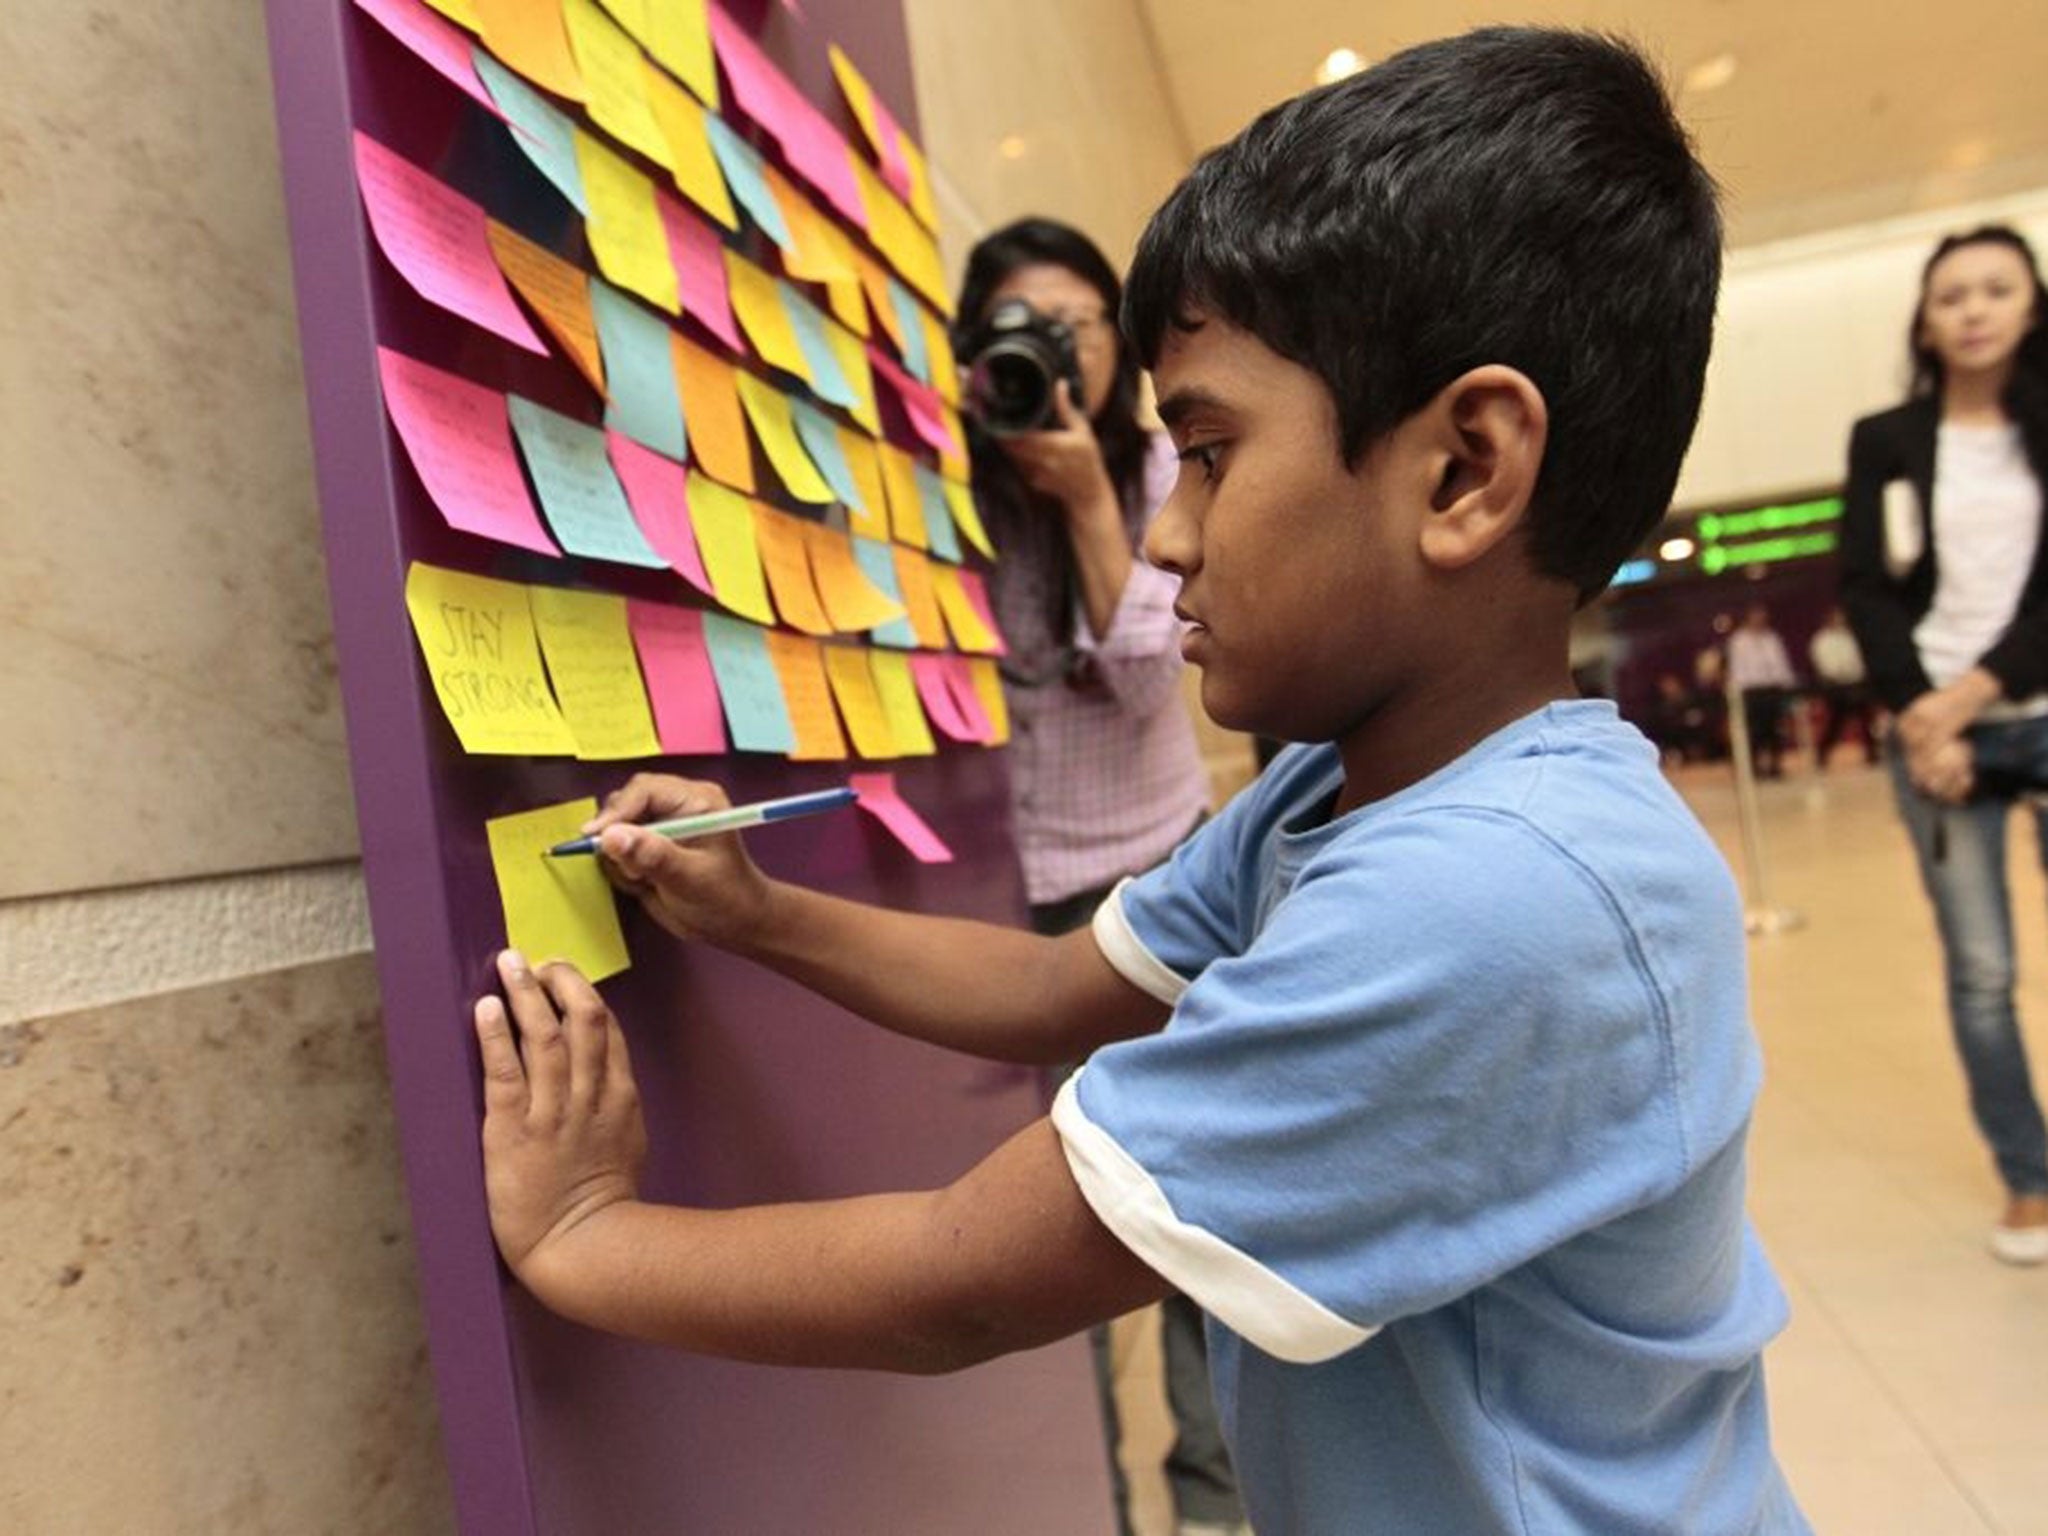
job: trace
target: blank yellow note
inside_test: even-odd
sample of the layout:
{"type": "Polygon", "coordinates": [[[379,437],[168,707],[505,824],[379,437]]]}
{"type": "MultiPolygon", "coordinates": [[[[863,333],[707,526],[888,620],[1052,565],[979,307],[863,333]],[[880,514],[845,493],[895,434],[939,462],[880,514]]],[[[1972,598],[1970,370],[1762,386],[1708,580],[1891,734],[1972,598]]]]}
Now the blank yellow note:
{"type": "Polygon", "coordinates": [[[537,966],[553,961],[568,961],[593,983],[628,969],[630,963],[618,918],[614,893],[595,856],[546,857],[546,849],[580,837],[582,825],[597,813],[596,799],[587,798],[486,821],[486,831],[506,926],[507,943],[537,966]]]}
{"type": "Polygon", "coordinates": [[[947,324],[927,311],[920,310],[933,386],[949,406],[956,408],[961,404],[959,369],[951,344],[947,324]]]}
{"type": "Polygon", "coordinates": [[[988,653],[997,649],[995,637],[985,624],[961,585],[959,570],[941,561],[932,561],[929,567],[932,583],[946,625],[958,649],[969,652],[988,653]]]}
{"type": "Polygon", "coordinates": [[[634,0],[630,7],[611,6],[620,19],[663,67],[681,81],[708,107],[718,108],[720,99],[705,0],[634,0]],[[624,10],[634,12],[630,20],[624,10]]]}
{"type": "Polygon", "coordinates": [[[573,54],[585,85],[591,119],[623,143],[667,168],[670,164],[669,145],[651,109],[644,81],[645,61],[639,45],[591,0],[561,0],[563,20],[573,54]]]}
{"type": "Polygon", "coordinates": [[[601,392],[606,388],[601,355],[589,293],[587,273],[492,219],[487,226],[488,239],[500,268],[587,379],[601,392]]]}
{"type": "Polygon", "coordinates": [[[585,101],[586,91],[570,48],[562,17],[561,0],[470,0],[484,45],[504,64],[540,87],[574,101],[585,101]]]}
{"type": "Polygon", "coordinates": [[[823,635],[834,629],[823,608],[813,579],[805,533],[806,521],[756,502],[753,507],[758,552],[776,607],[784,623],[809,635],[823,635]]]}
{"type": "Polygon", "coordinates": [[[628,622],[624,597],[535,585],[528,592],[549,674],[577,747],[577,756],[588,761],[658,756],[660,749],[628,622]]]}
{"type": "Polygon", "coordinates": [[[765,626],[775,623],[774,609],[770,605],[757,546],[751,500],[698,472],[689,474],[687,498],[698,550],[718,600],[729,610],[765,626]]]}
{"type": "Polygon", "coordinates": [[[740,227],[730,194],[717,164],[704,125],[704,107],[653,64],[644,64],[644,85],[649,106],[670,150],[664,162],[670,168],[677,188],[704,213],[730,231],[740,227]]]}
{"type": "Polygon", "coordinates": [[[875,585],[862,570],[848,535],[825,525],[806,521],[801,524],[809,548],[811,573],[833,630],[856,634],[905,615],[905,606],[875,585]]]}
{"type": "Polygon", "coordinates": [[[427,0],[428,4],[435,10],[473,33],[478,30],[480,23],[471,0],[427,0]]]}
{"type": "Polygon", "coordinates": [[[906,755],[932,755],[936,749],[906,652],[875,648],[866,653],[876,692],[898,751],[906,755]]]}
{"type": "Polygon", "coordinates": [[[614,283],[637,294],[671,314],[681,313],[677,278],[651,180],[592,136],[579,129],[573,131],[576,156],[590,210],[585,232],[602,273],[614,283]]]}
{"type": "Polygon", "coordinates": [[[879,455],[888,497],[891,529],[895,540],[921,550],[930,548],[914,460],[901,449],[888,442],[879,445],[879,455]]]}
{"type": "Polygon", "coordinates": [[[987,558],[994,559],[995,553],[978,513],[971,488],[955,480],[947,479],[942,482],[945,498],[954,523],[971,544],[987,558]]]}
{"type": "Polygon", "coordinates": [[[776,368],[809,381],[810,370],[771,274],[729,249],[724,252],[731,306],[759,356],[776,368]]]}
{"type": "Polygon", "coordinates": [[[465,751],[473,754],[572,755],[577,747],[559,711],[543,671],[526,586],[415,563],[408,570],[404,597],[436,694],[465,751]]]}
{"type": "Polygon", "coordinates": [[[889,546],[899,586],[913,632],[921,649],[944,650],[947,646],[947,636],[932,577],[932,562],[919,551],[896,544],[889,546]]]}
{"type": "Polygon", "coordinates": [[[752,452],[737,386],[737,370],[728,361],[671,331],[671,350],[693,459],[706,473],[727,485],[748,493],[755,490],[752,452]]]}
{"type": "Polygon", "coordinates": [[[884,710],[868,660],[866,646],[826,645],[823,651],[828,680],[856,752],[864,758],[890,758],[902,755],[884,710]]]}
{"type": "Polygon", "coordinates": [[[848,505],[850,531],[880,541],[889,539],[888,504],[883,473],[876,439],[859,431],[841,426],[838,435],[849,468],[860,494],[859,502],[848,505]]]}
{"type": "Polygon", "coordinates": [[[770,630],[765,637],[772,662],[778,675],[795,737],[791,760],[843,760],[849,755],[824,668],[821,645],[817,640],[781,630],[770,630]]]}
{"type": "Polygon", "coordinates": [[[1005,693],[997,662],[987,657],[974,657],[968,659],[968,670],[975,691],[991,724],[992,730],[989,745],[1000,746],[1010,741],[1011,729],[1005,693]]]}
{"type": "Polygon", "coordinates": [[[764,381],[745,371],[736,372],[736,385],[747,416],[769,460],[788,493],[799,500],[815,504],[827,504],[834,500],[833,492],[803,448],[795,432],[787,397],[764,381]]]}

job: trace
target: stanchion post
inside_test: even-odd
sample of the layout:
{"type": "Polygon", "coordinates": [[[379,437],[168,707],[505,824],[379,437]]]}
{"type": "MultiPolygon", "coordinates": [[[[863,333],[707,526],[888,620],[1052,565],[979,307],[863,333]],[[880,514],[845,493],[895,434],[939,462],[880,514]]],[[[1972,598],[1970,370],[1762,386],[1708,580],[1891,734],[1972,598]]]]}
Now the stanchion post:
{"type": "Polygon", "coordinates": [[[1802,925],[1801,915],[1770,902],[1747,715],[1742,692],[1730,680],[1726,686],[1727,714],[1738,818],[1746,877],[1745,930],[1752,934],[1771,934],[1789,931],[1802,925]]]}

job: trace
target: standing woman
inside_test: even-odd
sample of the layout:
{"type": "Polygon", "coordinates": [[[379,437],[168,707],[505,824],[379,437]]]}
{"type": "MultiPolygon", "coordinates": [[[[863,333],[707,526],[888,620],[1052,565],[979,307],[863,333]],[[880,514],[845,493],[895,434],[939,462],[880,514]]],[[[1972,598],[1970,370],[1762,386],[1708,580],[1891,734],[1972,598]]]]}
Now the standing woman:
{"type": "MultiPolygon", "coordinates": [[[[2024,787],[2048,782],[2048,542],[2042,539],[2043,486],[2048,483],[2048,336],[2041,331],[2044,291],[2035,256],[2023,236],[2001,225],[1944,238],[1927,262],[1909,337],[1914,383],[1906,404],[1858,422],[1852,434],[1844,534],[1843,598],[1876,693],[1897,714],[1892,768],[1900,806],[1943,942],[1951,1020],[1975,1115],[2009,1195],[1989,1242],[1995,1256],[2015,1265],[2048,1262],[2048,1137],[2033,1089],[2014,1002],[2014,949],[2005,857],[2007,815],[2024,787]]],[[[2046,863],[2048,826],[2036,812],[2046,863]]]]}
{"type": "MultiPolygon", "coordinates": [[[[1121,281],[1101,252],[1078,230],[1034,217],[989,234],[971,251],[957,311],[963,335],[972,335],[1000,303],[1019,299],[1072,332],[1082,385],[1078,402],[1059,384],[1056,422],[1045,430],[996,437],[970,419],[974,494],[998,557],[991,573],[991,599],[1009,649],[1001,668],[1012,721],[1013,820],[1035,930],[1056,935],[1086,924],[1117,882],[1163,861],[1207,813],[1210,788],[1182,690],[1181,625],[1173,611],[1179,580],[1137,556],[1145,529],[1170,492],[1177,469],[1170,440],[1139,422],[1139,364],[1117,334],[1121,281]]],[[[1199,1310],[1178,1295],[1163,1305],[1162,1343],[1177,1440],[1165,1467],[1184,1531],[1236,1530],[1244,1518],[1211,1398],[1199,1310]]],[[[1095,1338],[1120,1526],[1129,1529],[1104,1337],[1095,1338]]]]}

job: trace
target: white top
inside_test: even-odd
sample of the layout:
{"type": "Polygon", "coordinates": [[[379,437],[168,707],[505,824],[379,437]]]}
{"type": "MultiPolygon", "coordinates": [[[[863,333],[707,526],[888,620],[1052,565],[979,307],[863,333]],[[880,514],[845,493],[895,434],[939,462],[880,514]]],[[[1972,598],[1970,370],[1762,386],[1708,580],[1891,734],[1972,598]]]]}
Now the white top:
{"type": "Polygon", "coordinates": [[[1943,424],[1938,432],[1932,513],[1934,544],[1939,556],[1937,587],[1930,608],[1914,630],[1914,640],[1924,669],[1935,686],[1947,686],[1975,666],[2002,636],[2017,611],[2041,534],[2042,498],[2016,426],[1962,426],[1943,424]]]}
{"type": "Polygon", "coordinates": [[[1816,675],[1826,683],[1843,686],[1859,684],[1865,680],[1866,668],[1859,648],[1850,629],[1846,625],[1832,624],[1824,626],[1814,634],[1809,647],[1809,656],[1816,675]]]}
{"type": "Polygon", "coordinates": [[[1738,692],[1764,688],[1792,688],[1798,684],[1782,639],[1774,630],[1754,630],[1742,625],[1730,634],[1727,643],[1727,674],[1730,687],[1738,692]]]}

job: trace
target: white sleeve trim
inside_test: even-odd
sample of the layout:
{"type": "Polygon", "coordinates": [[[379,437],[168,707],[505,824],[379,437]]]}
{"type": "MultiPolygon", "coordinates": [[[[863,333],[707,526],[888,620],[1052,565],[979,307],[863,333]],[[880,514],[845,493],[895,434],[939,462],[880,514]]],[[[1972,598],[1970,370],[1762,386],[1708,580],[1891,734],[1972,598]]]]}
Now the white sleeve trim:
{"type": "Polygon", "coordinates": [[[1127,877],[1119,881],[1095,912],[1090,926],[1095,942],[1106,960],[1121,976],[1146,994],[1171,1007],[1176,1005],[1190,983],[1162,962],[1148,950],[1132,928],[1123,909],[1122,896],[1131,879],[1127,877]]]}
{"type": "Polygon", "coordinates": [[[1085,1067],[1062,1085],[1050,1114],[1071,1172],[1094,1213],[1126,1247],[1225,1325],[1267,1354],[1292,1363],[1318,1363],[1354,1349],[1378,1330],[1349,1322],[1255,1259],[1206,1230],[1180,1221],[1157,1182],[1118,1143],[1084,1115],[1076,1092],[1085,1067]]]}

